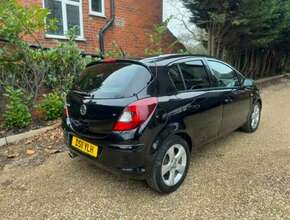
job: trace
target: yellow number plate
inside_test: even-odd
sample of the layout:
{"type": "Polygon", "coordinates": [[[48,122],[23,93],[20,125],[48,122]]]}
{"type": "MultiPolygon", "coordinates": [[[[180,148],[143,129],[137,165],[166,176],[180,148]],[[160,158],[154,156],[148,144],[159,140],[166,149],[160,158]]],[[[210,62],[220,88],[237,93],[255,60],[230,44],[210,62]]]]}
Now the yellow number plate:
{"type": "Polygon", "coordinates": [[[97,157],[98,151],[98,146],[92,144],[76,137],[74,136],[73,135],[72,142],[72,146],[85,153],[91,156],[96,157],[97,157]]]}

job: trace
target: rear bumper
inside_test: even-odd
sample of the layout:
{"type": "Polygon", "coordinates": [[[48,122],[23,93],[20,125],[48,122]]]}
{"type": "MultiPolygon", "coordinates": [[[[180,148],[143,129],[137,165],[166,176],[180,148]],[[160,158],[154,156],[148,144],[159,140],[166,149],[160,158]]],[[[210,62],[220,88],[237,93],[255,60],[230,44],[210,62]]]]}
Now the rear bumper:
{"type": "Polygon", "coordinates": [[[120,173],[127,176],[137,179],[146,179],[146,161],[145,163],[146,148],[144,144],[137,143],[127,144],[118,144],[114,143],[114,144],[102,141],[90,140],[86,138],[77,135],[70,131],[64,130],[64,134],[67,146],[70,152],[85,158],[92,162],[99,167],[100,167],[115,173],[120,173]],[[78,137],[93,144],[98,145],[99,149],[97,159],[91,156],[86,154],[71,146],[71,142],[72,136],[78,137]]]}

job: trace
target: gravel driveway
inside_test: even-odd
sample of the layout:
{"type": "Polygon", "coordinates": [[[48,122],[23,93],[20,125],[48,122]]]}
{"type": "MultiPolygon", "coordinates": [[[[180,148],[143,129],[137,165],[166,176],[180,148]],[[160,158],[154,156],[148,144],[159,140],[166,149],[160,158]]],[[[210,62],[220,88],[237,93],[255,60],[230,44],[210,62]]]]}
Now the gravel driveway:
{"type": "Polygon", "coordinates": [[[290,83],[285,80],[278,84],[265,88],[262,93],[264,104],[262,122],[259,130],[254,134],[247,134],[240,132],[235,132],[228,137],[202,148],[192,156],[192,161],[187,178],[181,188],[176,192],[166,196],[153,192],[145,183],[114,175],[97,168],[81,159],[70,160],[65,152],[54,155],[40,165],[7,165],[0,172],[0,219],[133,219],[264,219],[290,219],[290,83]]]}

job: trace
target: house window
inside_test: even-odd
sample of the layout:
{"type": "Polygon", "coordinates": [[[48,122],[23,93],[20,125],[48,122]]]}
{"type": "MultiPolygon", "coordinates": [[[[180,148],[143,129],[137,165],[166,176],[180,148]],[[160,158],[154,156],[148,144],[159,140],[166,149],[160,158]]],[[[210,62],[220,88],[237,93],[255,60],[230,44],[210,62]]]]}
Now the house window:
{"type": "Polygon", "coordinates": [[[81,0],[44,0],[44,7],[48,9],[49,9],[50,13],[47,19],[57,19],[57,30],[48,30],[46,34],[47,37],[60,38],[66,38],[66,33],[67,35],[68,30],[76,26],[77,27],[77,35],[79,38],[83,38],[83,26],[81,0]]]}
{"type": "Polygon", "coordinates": [[[89,0],[89,3],[90,15],[100,16],[104,17],[105,15],[104,0],[89,0]]]}

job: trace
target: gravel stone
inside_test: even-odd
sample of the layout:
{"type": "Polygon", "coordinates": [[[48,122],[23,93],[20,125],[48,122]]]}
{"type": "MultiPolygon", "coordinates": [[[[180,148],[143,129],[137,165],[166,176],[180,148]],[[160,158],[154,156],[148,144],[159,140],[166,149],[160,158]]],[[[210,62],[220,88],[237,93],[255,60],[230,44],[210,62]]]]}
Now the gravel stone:
{"type": "Polygon", "coordinates": [[[143,182],[112,174],[97,168],[81,158],[70,160],[66,153],[52,155],[49,159],[37,166],[8,166],[0,171],[0,219],[133,219],[264,219],[290,219],[290,83],[288,81],[262,89],[263,107],[262,119],[259,130],[253,134],[247,134],[240,132],[235,132],[228,136],[202,148],[192,155],[192,161],[187,178],[179,190],[169,195],[161,195],[153,191],[143,182]]]}

